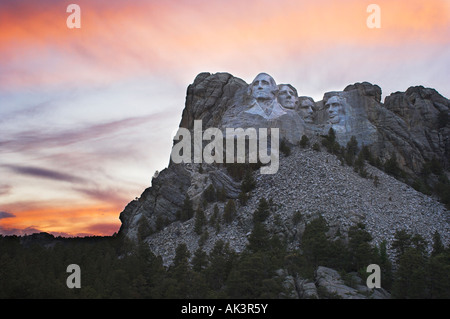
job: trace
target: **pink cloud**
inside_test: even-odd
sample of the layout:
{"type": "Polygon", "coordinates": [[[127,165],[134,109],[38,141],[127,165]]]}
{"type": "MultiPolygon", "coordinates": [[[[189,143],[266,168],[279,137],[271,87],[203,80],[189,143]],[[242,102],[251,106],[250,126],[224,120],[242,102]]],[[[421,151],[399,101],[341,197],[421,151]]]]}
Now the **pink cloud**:
{"type": "MultiPolygon", "coordinates": [[[[250,82],[258,72],[267,71],[280,82],[292,83],[302,95],[313,95],[318,100],[326,90],[341,90],[348,84],[358,81],[377,81],[385,93],[395,90],[405,90],[408,85],[432,85],[445,95],[450,95],[446,70],[449,63],[448,53],[449,8],[448,1],[433,0],[404,2],[381,0],[377,2],[382,10],[382,28],[378,30],[367,29],[367,4],[358,0],[338,1],[271,1],[265,0],[243,1],[234,0],[226,1],[77,1],[82,9],[82,29],[70,31],[65,25],[67,3],[47,1],[0,1],[0,96],[5,91],[19,106],[23,92],[36,91],[50,95],[47,101],[53,101],[52,92],[70,91],[77,88],[95,88],[109,83],[151,77],[160,80],[151,84],[162,90],[160,102],[167,98],[163,78],[188,86],[198,73],[225,71],[250,82]]],[[[15,122],[18,129],[3,130],[0,148],[13,164],[6,172],[31,177],[45,177],[51,182],[60,180],[69,182],[70,198],[77,197],[76,203],[69,207],[58,200],[51,203],[9,202],[3,199],[20,190],[20,186],[12,183],[0,185],[0,194],[4,204],[1,209],[12,213],[17,217],[1,219],[4,231],[40,230],[63,234],[109,234],[118,224],[118,215],[130,192],[111,169],[136,163],[147,165],[149,151],[160,148],[160,122],[175,115],[165,109],[157,114],[146,116],[128,116],[114,120],[106,120],[92,108],[94,123],[67,127],[21,126],[23,118],[33,119],[43,111],[52,112],[51,102],[29,109],[15,111],[2,118],[4,122],[15,122]],[[145,146],[142,139],[134,139],[131,128],[145,129],[147,125],[155,131],[145,146]],[[125,139],[114,138],[120,134],[127,135],[125,139]],[[30,160],[42,162],[25,165],[30,160]],[[126,156],[134,161],[122,161],[126,156]]],[[[113,92],[102,100],[106,105],[117,97],[113,92]]],[[[181,111],[185,89],[175,93],[180,96],[181,111]]],[[[129,105],[123,104],[124,114],[129,114],[129,105]]],[[[50,193],[52,189],[43,187],[42,193],[50,193]]],[[[65,102],[61,98],[58,102],[64,110],[65,102]]],[[[48,122],[43,115],[39,124],[48,122]]]]}
{"type": "Polygon", "coordinates": [[[382,9],[382,29],[372,31],[366,27],[366,4],[353,0],[338,3],[334,1],[318,1],[313,3],[294,1],[277,2],[269,1],[219,1],[163,2],[137,2],[132,4],[120,1],[97,4],[81,1],[83,25],[81,30],[70,30],[65,27],[66,14],[61,5],[47,6],[45,10],[40,10],[34,6],[24,11],[13,10],[4,12],[0,28],[6,30],[0,38],[1,57],[4,64],[14,65],[14,70],[5,77],[0,77],[0,84],[12,87],[23,85],[65,83],[83,83],[106,81],[142,73],[162,73],[177,70],[198,70],[213,65],[231,68],[236,65],[241,71],[274,63],[274,59],[293,59],[292,54],[312,54],[340,44],[354,44],[360,46],[400,46],[406,43],[418,42],[442,45],[448,41],[449,15],[443,2],[438,0],[425,2],[413,1],[402,3],[382,0],[377,3],[382,9]],[[24,54],[32,49],[33,54],[24,54]]]}

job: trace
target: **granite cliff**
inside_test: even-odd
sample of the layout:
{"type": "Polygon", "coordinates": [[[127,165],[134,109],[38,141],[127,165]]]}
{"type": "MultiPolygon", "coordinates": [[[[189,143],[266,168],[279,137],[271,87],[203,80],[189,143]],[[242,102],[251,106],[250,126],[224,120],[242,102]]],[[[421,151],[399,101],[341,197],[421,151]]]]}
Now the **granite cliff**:
{"type": "MultiPolygon", "coordinates": [[[[202,242],[205,252],[210,251],[218,239],[227,242],[234,251],[239,252],[244,249],[253,225],[252,216],[261,198],[270,199],[270,216],[265,222],[270,232],[283,238],[291,248],[299,246],[306,223],[322,215],[330,226],[329,237],[345,236],[351,226],[361,222],[365,224],[376,245],[386,239],[389,250],[396,230],[404,229],[421,235],[430,242],[433,234],[437,231],[448,246],[450,233],[448,209],[434,192],[418,192],[418,187],[412,187],[414,181],[426,181],[431,186],[448,182],[450,153],[450,122],[448,118],[450,102],[435,90],[418,86],[388,95],[382,103],[381,87],[365,82],[349,85],[342,91],[326,92],[320,102],[306,96],[300,96],[292,85],[277,85],[269,75],[262,73],[250,84],[227,73],[200,73],[187,89],[186,101],[179,127],[193,131],[195,120],[202,120],[202,130],[213,127],[223,131],[227,128],[279,128],[281,139],[290,152],[280,153],[279,168],[276,174],[265,175],[251,169],[256,185],[248,194],[245,203],[240,199],[242,176],[236,176],[228,164],[184,163],[178,165],[169,160],[169,166],[152,179],[152,185],[143,192],[139,198],[130,202],[120,215],[122,225],[119,233],[131,240],[145,242],[155,254],[160,255],[167,266],[172,262],[177,244],[184,243],[192,253],[199,247],[199,235],[195,232],[193,215],[181,219],[179,214],[188,199],[192,202],[193,209],[202,208],[208,221],[218,209],[223,214],[227,200],[232,199],[237,203],[236,215],[231,221],[218,227],[208,224],[209,237],[202,242]],[[345,165],[342,157],[325,150],[321,143],[329,132],[331,127],[342,153],[351,140],[356,140],[359,151],[365,146],[373,160],[362,163],[364,176],[351,166],[345,165]],[[390,163],[402,172],[394,176],[384,169],[390,163]],[[297,211],[302,213],[302,221],[294,223],[293,218],[297,211]],[[431,173],[424,175],[432,162],[440,167],[431,167],[431,173]],[[307,140],[309,146],[301,145],[302,138],[307,140]],[[215,195],[206,200],[211,191],[215,195]]],[[[309,283],[299,284],[298,279],[287,279],[295,288],[299,297],[309,283]]],[[[316,286],[325,281],[326,268],[322,268],[317,274],[316,286]]],[[[352,296],[361,296],[356,290],[352,296]]]]}

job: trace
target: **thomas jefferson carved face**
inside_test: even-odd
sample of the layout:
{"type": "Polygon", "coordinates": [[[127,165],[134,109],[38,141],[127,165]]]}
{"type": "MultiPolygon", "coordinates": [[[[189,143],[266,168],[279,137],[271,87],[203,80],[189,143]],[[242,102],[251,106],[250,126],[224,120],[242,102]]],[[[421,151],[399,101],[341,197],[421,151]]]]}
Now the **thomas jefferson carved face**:
{"type": "Polygon", "coordinates": [[[278,93],[278,88],[273,78],[269,75],[265,73],[260,73],[253,81],[250,86],[251,95],[257,100],[274,100],[278,93]]]}
{"type": "Polygon", "coordinates": [[[303,100],[299,108],[299,111],[302,117],[306,123],[313,123],[313,109],[314,103],[310,100],[303,100]]]}
{"type": "Polygon", "coordinates": [[[279,90],[278,97],[278,102],[284,107],[290,109],[295,109],[295,108],[298,103],[298,96],[297,92],[295,88],[288,84],[282,84],[278,86],[279,90]]]}
{"type": "Polygon", "coordinates": [[[329,98],[325,105],[325,106],[328,110],[329,119],[329,123],[334,124],[335,124],[339,123],[341,119],[344,114],[344,108],[338,96],[331,96],[333,97],[329,98]]]}

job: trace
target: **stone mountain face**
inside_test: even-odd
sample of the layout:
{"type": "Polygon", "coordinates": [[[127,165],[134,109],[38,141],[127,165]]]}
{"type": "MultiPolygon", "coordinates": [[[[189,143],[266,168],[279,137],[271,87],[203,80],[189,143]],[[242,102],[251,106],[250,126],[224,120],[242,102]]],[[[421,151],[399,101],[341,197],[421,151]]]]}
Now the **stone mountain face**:
{"type": "MultiPolygon", "coordinates": [[[[280,138],[296,145],[304,134],[312,139],[327,133],[331,126],[335,131],[337,141],[343,146],[355,135],[359,145],[367,145],[375,156],[385,161],[395,154],[400,168],[413,176],[419,175],[425,162],[436,158],[448,171],[450,155],[450,121],[447,120],[450,106],[450,101],[440,95],[437,91],[419,86],[410,88],[405,92],[396,92],[386,97],[384,103],[381,102],[381,87],[366,82],[349,85],[342,91],[325,93],[323,100],[314,102],[312,98],[293,96],[296,100],[296,109],[280,107],[286,112],[275,118],[268,118],[247,112],[255,103],[250,91],[257,91],[256,85],[250,84],[227,73],[200,73],[187,90],[186,103],[179,126],[192,130],[194,126],[194,120],[202,120],[203,130],[210,127],[224,128],[273,127],[280,127],[280,138]],[[305,121],[302,104],[306,99],[310,103],[312,111],[312,121],[305,121]]],[[[138,222],[142,217],[146,217],[151,227],[155,227],[157,217],[165,218],[170,222],[175,220],[175,212],[180,209],[187,192],[193,198],[201,198],[204,188],[211,184],[217,189],[223,187],[228,198],[237,198],[240,186],[224,171],[208,167],[208,182],[197,180],[192,176],[193,164],[177,165],[170,163],[168,168],[162,171],[159,176],[153,179],[151,187],[144,191],[140,199],[129,204],[120,216],[122,223],[121,232],[132,238],[136,237],[138,222]]]]}
{"type": "Polygon", "coordinates": [[[381,131],[384,136],[384,138],[392,149],[399,149],[398,153],[402,156],[402,162],[414,172],[418,172],[421,168],[425,160],[429,160],[434,157],[438,159],[443,163],[444,167],[448,169],[450,162],[450,121],[447,120],[450,106],[450,101],[439,94],[436,90],[417,86],[409,88],[406,92],[398,92],[386,97],[384,107],[395,114],[399,118],[396,122],[388,121],[390,126],[388,130],[381,131]],[[393,131],[398,128],[398,131],[393,131]]]}
{"type": "MultiPolygon", "coordinates": [[[[418,192],[411,187],[375,167],[366,164],[367,174],[377,177],[379,185],[355,172],[353,168],[343,165],[335,155],[297,146],[303,135],[309,137],[310,143],[317,142],[333,127],[337,142],[344,147],[353,135],[360,146],[365,145],[382,163],[395,156],[398,166],[412,178],[420,176],[424,164],[434,159],[440,163],[448,177],[450,145],[449,139],[450,125],[448,118],[450,101],[434,90],[418,86],[388,96],[381,103],[381,88],[366,82],[349,85],[342,91],[325,93],[321,101],[298,95],[294,88],[281,99],[279,87],[268,74],[259,74],[251,84],[226,73],[200,73],[187,90],[186,102],[179,127],[193,131],[195,120],[202,120],[203,131],[213,126],[223,131],[227,128],[280,128],[280,135],[292,148],[290,156],[280,155],[280,168],[276,174],[266,175],[255,173],[256,185],[246,205],[237,204],[237,215],[232,222],[217,229],[208,224],[209,237],[203,245],[207,253],[218,239],[226,240],[236,252],[242,251],[248,242],[247,238],[252,229],[252,214],[256,210],[260,198],[272,199],[271,214],[267,221],[270,232],[279,234],[289,242],[290,247],[298,247],[306,222],[320,215],[325,217],[330,226],[330,236],[346,233],[350,226],[360,222],[364,222],[375,244],[387,239],[389,248],[396,230],[405,228],[411,232],[420,234],[431,243],[431,236],[436,231],[440,233],[444,242],[448,245],[450,231],[447,208],[436,199],[418,192]],[[294,224],[291,219],[297,210],[305,216],[302,222],[294,224]]],[[[156,254],[161,256],[166,265],[171,264],[178,243],[185,243],[192,253],[197,249],[199,237],[194,231],[194,218],[180,220],[177,216],[188,196],[195,209],[201,206],[208,220],[213,214],[214,203],[222,213],[226,202],[205,203],[205,195],[209,189],[220,191],[226,199],[237,199],[241,191],[241,182],[235,180],[223,164],[189,163],[177,164],[170,162],[168,167],[153,178],[152,185],[143,192],[140,198],[130,202],[120,215],[122,225],[119,233],[131,239],[145,241],[156,254]]]]}
{"type": "Polygon", "coordinates": [[[448,169],[450,156],[450,121],[441,119],[448,119],[450,101],[440,95],[437,91],[419,86],[410,88],[405,92],[396,92],[386,97],[384,103],[381,102],[381,87],[366,82],[349,85],[342,91],[325,93],[322,101],[314,102],[310,97],[296,97],[298,104],[295,110],[285,108],[286,113],[272,120],[245,112],[252,106],[252,96],[248,93],[250,86],[242,80],[226,73],[211,74],[202,72],[188,88],[186,102],[180,126],[191,130],[195,119],[202,119],[204,129],[210,127],[226,128],[249,127],[278,127],[282,138],[293,144],[297,143],[303,135],[326,134],[331,126],[336,132],[338,142],[344,147],[353,135],[361,145],[367,145],[373,153],[384,162],[395,154],[399,167],[413,176],[419,174],[424,163],[434,158],[440,161],[444,167],[448,169]],[[312,101],[312,124],[304,120],[300,103],[306,99],[312,101]]]}

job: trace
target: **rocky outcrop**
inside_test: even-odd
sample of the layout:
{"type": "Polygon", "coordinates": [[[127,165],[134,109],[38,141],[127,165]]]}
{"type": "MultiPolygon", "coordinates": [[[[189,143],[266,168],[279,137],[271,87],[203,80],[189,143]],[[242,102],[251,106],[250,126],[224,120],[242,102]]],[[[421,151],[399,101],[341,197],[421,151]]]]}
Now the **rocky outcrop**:
{"type": "Polygon", "coordinates": [[[382,88],[367,82],[357,83],[349,85],[342,91],[326,92],[321,101],[314,102],[312,98],[305,96],[298,97],[296,110],[284,108],[285,113],[269,120],[248,110],[255,109],[255,102],[249,92],[252,85],[227,73],[200,73],[187,90],[186,104],[179,127],[193,129],[194,120],[202,120],[203,128],[216,127],[221,129],[242,127],[246,128],[275,127],[280,128],[280,137],[295,145],[303,135],[326,134],[331,126],[336,132],[337,140],[344,147],[352,136],[356,137],[360,145],[370,146],[371,151],[383,162],[395,155],[400,168],[414,178],[420,173],[425,162],[437,158],[448,170],[450,154],[450,126],[449,115],[450,101],[442,96],[435,90],[419,86],[410,88],[405,92],[396,92],[386,97],[384,103],[381,100],[382,88]],[[312,119],[302,111],[308,104],[313,110],[312,119]]]}
{"type": "MultiPolygon", "coordinates": [[[[205,226],[209,235],[202,243],[204,251],[208,253],[219,239],[228,242],[234,251],[241,252],[247,244],[253,225],[252,217],[261,198],[272,199],[271,214],[266,221],[269,231],[285,239],[290,249],[298,247],[307,222],[322,214],[330,226],[329,237],[344,236],[351,226],[363,221],[375,245],[386,239],[390,251],[395,232],[401,228],[421,235],[431,244],[434,232],[439,232],[445,245],[450,242],[450,230],[447,209],[433,197],[425,195],[378,169],[366,164],[367,176],[376,176],[377,183],[356,173],[353,168],[342,164],[335,155],[297,146],[303,134],[320,144],[320,135],[326,134],[331,126],[335,131],[337,140],[343,147],[355,135],[359,146],[366,145],[382,163],[395,155],[400,168],[412,177],[419,176],[425,162],[434,159],[440,162],[448,174],[450,145],[449,139],[450,125],[448,119],[450,102],[433,89],[414,87],[402,92],[393,93],[381,101],[381,87],[365,82],[349,85],[342,91],[327,92],[320,102],[305,96],[298,97],[294,108],[284,108],[276,98],[275,81],[263,73],[250,84],[227,73],[200,73],[187,90],[186,104],[179,127],[194,130],[194,120],[202,120],[203,130],[214,126],[223,131],[226,127],[280,128],[280,138],[288,142],[292,153],[288,156],[281,155],[279,169],[276,174],[265,175],[255,172],[256,187],[250,194],[246,205],[240,205],[237,199],[241,191],[241,183],[233,179],[222,164],[171,163],[152,182],[139,198],[129,203],[119,217],[123,224],[119,233],[131,239],[145,241],[156,255],[161,256],[165,265],[171,265],[178,244],[185,243],[192,254],[199,246],[199,236],[194,230],[194,219],[180,220],[177,216],[187,197],[192,201],[194,210],[201,206],[208,221],[214,213],[215,204],[222,215],[226,201],[211,203],[205,202],[205,193],[208,188],[222,192],[227,199],[236,199],[237,215],[231,222],[218,228],[210,224],[205,226]],[[301,222],[293,223],[293,216],[298,210],[303,216],[301,222]],[[267,91],[258,79],[263,78],[269,82],[267,91]]],[[[385,291],[368,291],[363,284],[345,285],[337,272],[320,266],[313,281],[294,277],[280,272],[285,287],[292,292],[285,297],[318,298],[323,292],[343,298],[386,298],[385,291]]]]}
{"type": "Polygon", "coordinates": [[[177,164],[163,170],[152,181],[152,186],[146,189],[140,197],[129,203],[120,215],[121,224],[120,233],[135,241],[138,237],[139,226],[146,228],[146,236],[148,236],[160,227],[158,222],[164,225],[170,224],[176,220],[176,213],[181,210],[186,196],[192,201],[194,210],[198,208],[204,201],[204,194],[207,188],[212,185],[215,191],[223,191],[226,198],[231,198],[236,199],[240,192],[240,184],[227,174],[226,169],[204,164],[200,170],[200,164],[189,164],[179,165],[177,164]]]}
{"type": "Polygon", "coordinates": [[[281,269],[277,271],[277,276],[281,281],[285,291],[281,298],[300,299],[390,299],[391,295],[383,288],[368,288],[361,278],[357,273],[349,273],[345,275],[345,281],[340,274],[335,270],[327,267],[319,266],[315,271],[313,280],[306,279],[296,276],[289,275],[286,271],[281,269]]]}
{"type": "Polygon", "coordinates": [[[299,278],[295,278],[295,285],[296,289],[299,299],[319,299],[319,295],[318,294],[316,285],[312,281],[298,277],[299,278]]]}
{"type": "MultiPolygon", "coordinates": [[[[152,179],[152,186],[146,189],[139,198],[134,200],[128,204],[120,215],[120,219],[122,223],[119,233],[120,233],[131,239],[136,240],[140,226],[150,230],[156,230],[157,219],[173,222],[176,217],[176,213],[182,206],[188,190],[191,187],[192,179],[187,166],[181,165],[174,165],[167,169],[161,171],[159,175],[152,179]]],[[[149,231],[145,231],[146,235],[149,235],[149,231]]]]}
{"type": "Polygon", "coordinates": [[[367,286],[362,284],[362,279],[355,274],[351,274],[354,288],[347,285],[336,270],[321,266],[319,266],[315,273],[315,277],[317,288],[323,294],[325,298],[350,299],[390,299],[390,294],[382,288],[369,289],[367,286]]]}
{"type": "Polygon", "coordinates": [[[450,130],[450,121],[445,120],[448,116],[450,105],[450,101],[442,96],[435,90],[421,87],[411,87],[405,92],[397,92],[386,97],[383,105],[381,101],[381,90],[379,86],[364,82],[347,86],[343,91],[325,93],[322,101],[316,102],[319,107],[316,116],[316,124],[325,126],[322,132],[326,133],[331,126],[335,129],[338,141],[343,147],[349,141],[352,136],[356,137],[360,145],[365,145],[369,146],[373,154],[384,162],[395,154],[399,167],[405,172],[414,177],[419,175],[425,162],[437,158],[448,170],[450,154],[449,136],[450,130]],[[330,107],[337,109],[339,119],[330,124],[330,107]]]}
{"type": "Polygon", "coordinates": [[[247,88],[247,84],[242,80],[227,73],[219,73],[215,74],[205,73],[200,73],[195,79],[192,84],[188,86],[185,107],[182,114],[182,118],[179,126],[189,129],[194,128],[194,120],[202,119],[203,127],[220,127],[221,125],[224,112],[231,108],[234,104],[237,98],[242,95],[247,88]]]}
{"type": "Polygon", "coordinates": [[[439,160],[445,168],[449,169],[450,159],[450,121],[448,121],[448,117],[450,109],[450,101],[439,94],[436,90],[419,86],[408,88],[407,92],[396,92],[386,97],[384,107],[400,118],[395,122],[386,118],[386,129],[379,130],[383,137],[389,144],[385,148],[389,147],[391,152],[395,152],[399,155],[400,163],[405,170],[419,173],[425,161],[429,161],[435,158],[439,160]]]}

